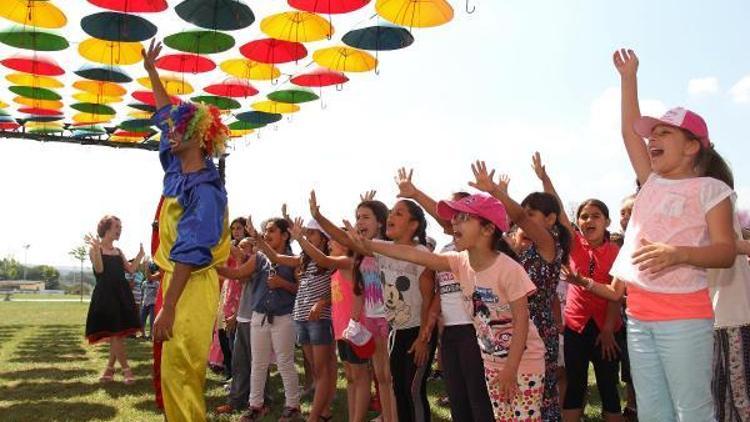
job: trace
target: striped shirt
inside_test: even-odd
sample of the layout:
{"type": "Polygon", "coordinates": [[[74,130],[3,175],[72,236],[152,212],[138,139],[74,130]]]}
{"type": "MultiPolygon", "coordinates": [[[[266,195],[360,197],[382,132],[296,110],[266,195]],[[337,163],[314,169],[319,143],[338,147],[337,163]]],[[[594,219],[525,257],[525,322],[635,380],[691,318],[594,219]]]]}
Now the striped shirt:
{"type": "MultiPolygon", "coordinates": [[[[329,270],[321,271],[317,264],[312,259],[307,265],[299,280],[298,289],[295,301],[293,313],[293,319],[296,321],[307,321],[311,310],[315,304],[322,298],[330,299],[331,295],[331,276],[332,272],[329,270]]],[[[320,319],[331,319],[331,311],[330,304],[323,309],[320,319]]]]}

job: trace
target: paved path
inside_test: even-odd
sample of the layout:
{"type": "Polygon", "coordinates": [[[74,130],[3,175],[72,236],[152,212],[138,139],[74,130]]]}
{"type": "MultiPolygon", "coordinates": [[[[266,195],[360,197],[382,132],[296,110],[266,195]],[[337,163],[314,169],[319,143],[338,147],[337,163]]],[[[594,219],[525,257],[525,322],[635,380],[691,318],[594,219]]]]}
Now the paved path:
{"type": "MultiPolygon", "coordinates": [[[[17,299],[11,298],[11,302],[79,302],[82,300],[78,299],[17,299]]],[[[82,302],[89,302],[90,300],[89,298],[85,298],[82,302]]],[[[1,304],[3,302],[1,301],[0,301],[1,304]]]]}

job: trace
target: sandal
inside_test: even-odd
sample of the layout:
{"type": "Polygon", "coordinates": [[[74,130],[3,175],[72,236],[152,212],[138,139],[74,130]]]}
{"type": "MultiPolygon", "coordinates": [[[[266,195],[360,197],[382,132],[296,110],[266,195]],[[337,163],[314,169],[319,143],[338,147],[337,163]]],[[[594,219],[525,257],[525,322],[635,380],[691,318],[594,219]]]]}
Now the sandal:
{"type": "Polygon", "coordinates": [[[108,366],[105,370],[103,374],[99,377],[99,382],[105,383],[103,382],[109,382],[113,381],[115,372],[115,368],[114,367],[110,367],[108,366]]]}
{"type": "Polygon", "coordinates": [[[122,368],[123,372],[123,383],[127,385],[132,385],[135,381],[134,376],[130,367],[125,367],[127,368],[122,368]]]}

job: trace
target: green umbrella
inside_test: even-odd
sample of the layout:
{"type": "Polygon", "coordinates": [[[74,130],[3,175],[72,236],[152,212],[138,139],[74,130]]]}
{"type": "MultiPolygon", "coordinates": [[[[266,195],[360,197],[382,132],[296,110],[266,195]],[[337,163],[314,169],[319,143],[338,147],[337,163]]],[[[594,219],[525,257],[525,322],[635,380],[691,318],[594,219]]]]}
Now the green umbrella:
{"type": "Polygon", "coordinates": [[[147,104],[141,103],[129,103],[128,106],[137,110],[149,112],[154,113],[156,112],[156,107],[147,104]]]}
{"type": "Polygon", "coordinates": [[[288,89],[286,90],[278,90],[267,95],[267,98],[273,101],[284,103],[290,103],[294,104],[308,102],[318,100],[319,96],[310,91],[297,89],[288,89]]]}
{"type": "Polygon", "coordinates": [[[202,96],[191,97],[191,101],[196,102],[212,105],[222,110],[235,109],[242,107],[239,102],[230,98],[218,96],[204,95],[202,96]]]}
{"type": "Polygon", "coordinates": [[[63,132],[63,128],[53,127],[49,127],[45,128],[34,128],[27,131],[27,133],[36,134],[44,134],[59,133],[63,132]]]}
{"type": "Polygon", "coordinates": [[[22,97],[43,100],[60,100],[63,98],[54,91],[45,88],[26,86],[10,86],[9,89],[12,92],[22,97]]]}
{"type": "Polygon", "coordinates": [[[58,51],[63,50],[69,47],[68,41],[61,36],[51,33],[34,30],[20,29],[13,29],[11,30],[0,31],[0,42],[12,47],[37,51],[58,51]]]}
{"type": "Polygon", "coordinates": [[[234,38],[230,35],[214,31],[186,31],[167,36],[163,40],[165,45],[176,50],[189,53],[202,54],[212,54],[226,51],[232,48],[235,44],[234,38]]]}
{"type": "Polygon", "coordinates": [[[145,132],[149,131],[153,123],[151,119],[133,119],[129,120],[126,120],[120,123],[119,127],[124,130],[132,132],[145,132]]]}
{"type": "Polygon", "coordinates": [[[228,125],[229,130],[249,130],[261,128],[267,125],[264,124],[245,122],[246,121],[237,121],[228,125]]]}
{"type": "Polygon", "coordinates": [[[255,17],[251,9],[239,0],[185,0],[175,7],[175,11],[179,17],[186,21],[202,28],[216,30],[235,30],[244,28],[249,26],[254,22],[255,17]]]}
{"type": "Polygon", "coordinates": [[[115,110],[111,107],[103,104],[89,103],[77,103],[70,106],[70,107],[80,112],[93,114],[100,115],[112,115],[116,114],[115,110]]]}
{"type": "Polygon", "coordinates": [[[74,72],[77,75],[87,79],[105,82],[126,83],[132,82],[132,78],[119,68],[113,66],[111,67],[82,68],[74,72]]]}

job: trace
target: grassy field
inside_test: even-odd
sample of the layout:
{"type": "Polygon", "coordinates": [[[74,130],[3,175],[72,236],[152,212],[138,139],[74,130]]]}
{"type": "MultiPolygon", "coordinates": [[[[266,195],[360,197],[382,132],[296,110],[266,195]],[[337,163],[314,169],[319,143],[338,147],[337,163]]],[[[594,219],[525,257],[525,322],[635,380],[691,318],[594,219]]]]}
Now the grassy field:
{"type": "MultiPolygon", "coordinates": [[[[106,346],[87,346],[82,335],[88,303],[64,303],[0,302],[0,421],[93,421],[106,420],[129,421],[159,421],[163,420],[152,399],[150,343],[130,339],[127,344],[130,363],[138,381],[132,386],[122,385],[119,371],[114,383],[100,384],[97,379],[106,364],[107,352],[106,346]]],[[[224,403],[226,397],[220,377],[211,373],[208,377],[206,391],[208,410],[224,403]]],[[[442,391],[442,383],[430,383],[429,392],[434,422],[450,421],[449,409],[438,406],[436,402],[442,391]]],[[[274,374],[270,381],[274,412],[266,419],[275,421],[283,405],[283,390],[278,374],[274,374]]],[[[346,421],[345,384],[343,373],[339,377],[337,399],[334,406],[335,421],[346,421]]],[[[586,420],[599,420],[598,397],[592,396],[586,420]]],[[[239,416],[209,417],[213,421],[236,421],[239,416]]],[[[309,410],[309,401],[303,401],[303,411],[309,410]]],[[[302,374],[302,368],[298,364],[298,371],[302,374]]]]}
{"type": "MultiPolygon", "coordinates": [[[[25,293],[14,293],[10,295],[12,300],[78,300],[82,297],[80,295],[58,294],[47,294],[25,293]]],[[[91,297],[87,295],[83,295],[83,301],[88,301],[91,297]]],[[[5,295],[4,293],[0,298],[0,300],[4,299],[5,295]]]]}

